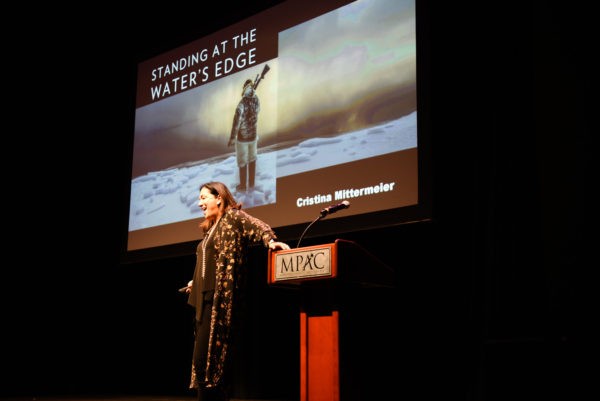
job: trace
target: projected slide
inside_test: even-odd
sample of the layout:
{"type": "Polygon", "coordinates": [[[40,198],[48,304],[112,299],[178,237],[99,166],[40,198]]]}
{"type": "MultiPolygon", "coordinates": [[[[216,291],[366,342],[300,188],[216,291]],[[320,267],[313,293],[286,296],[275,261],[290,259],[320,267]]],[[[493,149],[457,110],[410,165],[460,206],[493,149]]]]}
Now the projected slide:
{"type": "Polygon", "coordinates": [[[204,217],[197,203],[200,184],[211,181],[224,181],[244,208],[277,228],[311,221],[323,207],[348,199],[352,205],[341,217],[416,205],[419,201],[415,1],[389,0],[360,0],[352,2],[325,2],[315,5],[300,1],[288,1],[213,34],[141,63],[138,67],[138,77],[131,187],[128,250],[137,249],[193,240],[200,235],[197,224],[204,217]]]}

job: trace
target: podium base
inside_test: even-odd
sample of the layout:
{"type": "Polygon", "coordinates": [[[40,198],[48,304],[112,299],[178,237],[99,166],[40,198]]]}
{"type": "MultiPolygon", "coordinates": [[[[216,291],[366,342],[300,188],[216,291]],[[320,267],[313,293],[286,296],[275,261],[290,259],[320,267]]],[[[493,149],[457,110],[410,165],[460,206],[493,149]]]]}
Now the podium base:
{"type": "Polygon", "coordinates": [[[340,397],[339,372],[339,313],[332,310],[330,314],[314,316],[301,311],[300,318],[300,372],[301,376],[300,401],[339,401],[340,397]]]}

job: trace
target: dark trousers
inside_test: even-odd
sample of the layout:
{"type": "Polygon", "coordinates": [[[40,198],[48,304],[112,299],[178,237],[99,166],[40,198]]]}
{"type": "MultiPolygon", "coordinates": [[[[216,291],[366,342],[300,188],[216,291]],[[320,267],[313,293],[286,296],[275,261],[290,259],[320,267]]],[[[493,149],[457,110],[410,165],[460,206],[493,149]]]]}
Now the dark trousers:
{"type": "Polygon", "coordinates": [[[212,388],[206,388],[201,384],[204,382],[210,331],[210,321],[212,305],[212,296],[208,296],[209,300],[203,301],[203,309],[199,319],[195,321],[195,338],[193,354],[194,367],[196,370],[196,376],[199,383],[198,394],[198,401],[227,401],[228,397],[224,389],[220,387],[212,388]]]}

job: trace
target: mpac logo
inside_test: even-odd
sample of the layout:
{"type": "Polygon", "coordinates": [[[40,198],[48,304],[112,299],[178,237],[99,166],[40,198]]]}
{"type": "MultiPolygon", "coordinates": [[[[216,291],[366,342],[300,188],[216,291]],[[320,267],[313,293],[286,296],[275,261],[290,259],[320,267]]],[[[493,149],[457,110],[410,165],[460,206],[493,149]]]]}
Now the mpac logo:
{"type": "Polygon", "coordinates": [[[282,251],[274,255],[275,260],[272,268],[274,268],[273,275],[274,281],[286,281],[310,278],[332,276],[332,248],[328,245],[323,246],[318,246],[303,248],[299,250],[282,251]]]}

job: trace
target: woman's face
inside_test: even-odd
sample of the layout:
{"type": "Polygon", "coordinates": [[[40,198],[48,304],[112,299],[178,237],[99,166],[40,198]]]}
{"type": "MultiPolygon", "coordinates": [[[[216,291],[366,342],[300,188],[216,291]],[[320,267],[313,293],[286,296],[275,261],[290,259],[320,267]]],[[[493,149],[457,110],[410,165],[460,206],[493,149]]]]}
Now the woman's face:
{"type": "Polygon", "coordinates": [[[203,187],[200,192],[198,205],[203,211],[206,219],[213,220],[218,218],[220,212],[219,207],[221,201],[220,196],[216,197],[212,194],[208,188],[203,187]]]}

